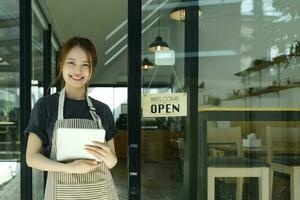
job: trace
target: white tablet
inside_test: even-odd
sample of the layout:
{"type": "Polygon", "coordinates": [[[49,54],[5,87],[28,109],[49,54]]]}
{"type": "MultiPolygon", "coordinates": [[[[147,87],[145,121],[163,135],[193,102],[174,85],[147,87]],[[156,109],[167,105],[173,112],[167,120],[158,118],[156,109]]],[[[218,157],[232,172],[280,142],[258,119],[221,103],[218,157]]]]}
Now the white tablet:
{"type": "Polygon", "coordinates": [[[60,161],[64,161],[80,159],[95,159],[95,157],[84,149],[86,144],[90,144],[93,145],[92,141],[98,141],[104,143],[105,141],[105,133],[106,133],[104,129],[95,129],[63,128],[59,128],[57,131],[56,145],[57,149],[57,160],[60,161]]]}

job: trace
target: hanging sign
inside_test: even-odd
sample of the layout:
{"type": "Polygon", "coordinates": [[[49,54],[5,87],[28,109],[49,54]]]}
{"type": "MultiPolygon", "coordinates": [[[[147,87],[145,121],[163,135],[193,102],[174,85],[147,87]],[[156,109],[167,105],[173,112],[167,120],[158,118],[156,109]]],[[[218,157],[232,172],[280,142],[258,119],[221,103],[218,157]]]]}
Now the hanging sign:
{"type": "Polygon", "coordinates": [[[143,117],[168,117],[183,116],[187,116],[187,94],[185,93],[160,93],[158,94],[148,94],[144,95],[142,101],[143,113],[143,117]]]}

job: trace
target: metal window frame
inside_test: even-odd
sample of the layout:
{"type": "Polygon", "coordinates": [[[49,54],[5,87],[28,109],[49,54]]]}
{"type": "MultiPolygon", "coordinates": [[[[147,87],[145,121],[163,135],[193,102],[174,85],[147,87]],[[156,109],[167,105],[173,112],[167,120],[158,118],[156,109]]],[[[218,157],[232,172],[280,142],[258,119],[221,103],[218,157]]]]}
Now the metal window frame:
{"type": "Polygon", "coordinates": [[[184,72],[185,82],[185,86],[187,94],[187,112],[185,134],[185,140],[184,163],[184,199],[196,199],[197,197],[197,164],[197,160],[198,154],[197,150],[198,146],[197,142],[198,140],[198,101],[198,87],[199,55],[195,56],[187,56],[192,53],[199,51],[199,6],[191,6],[186,8],[186,15],[184,31],[185,31],[185,39],[184,43],[185,47],[185,52],[184,63],[185,67],[184,72]]]}
{"type": "Polygon", "coordinates": [[[24,200],[32,200],[32,170],[26,164],[26,153],[27,139],[24,134],[24,131],[29,120],[31,111],[31,82],[32,74],[31,76],[32,56],[32,32],[31,28],[32,22],[32,13],[31,0],[19,0],[20,26],[20,44],[19,42],[20,50],[20,145],[21,177],[20,183],[21,199],[24,200]]]}

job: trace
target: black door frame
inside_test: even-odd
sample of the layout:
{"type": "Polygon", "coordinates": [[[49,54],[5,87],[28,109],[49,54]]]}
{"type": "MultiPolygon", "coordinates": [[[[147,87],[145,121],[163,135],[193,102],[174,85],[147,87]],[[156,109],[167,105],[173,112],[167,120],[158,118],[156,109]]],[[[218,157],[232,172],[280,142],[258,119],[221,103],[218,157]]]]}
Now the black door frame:
{"type": "Polygon", "coordinates": [[[140,153],[141,135],[141,66],[141,14],[142,0],[128,0],[128,71],[128,137],[128,200],[141,200],[141,172],[140,165],[141,157],[140,153]]]}
{"type": "MultiPolygon", "coordinates": [[[[19,0],[20,26],[19,44],[20,48],[20,119],[19,117],[20,125],[20,155],[21,175],[20,186],[21,190],[20,192],[20,196],[22,200],[32,200],[32,169],[27,166],[26,161],[26,153],[27,139],[24,134],[24,131],[28,123],[31,113],[31,95],[32,65],[32,0],[19,0]]],[[[48,74],[51,74],[51,41],[52,33],[50,24],[49,23],[47,29],[44,29],[43,36],[44,49],[43,56],[43,83],[44,95],[48,95],[50,91],[48,88],[50,84],[51,78],[48,74]]]]}
{"type": "Polygon", "coordinates": [[[32,59],[32,29],[32,13],[31,0],[19,0],[20,29],[19,41],[20,51],[20,114],[19,118],[20,122],[20,163],[21,167],[20,194],[22,200],[32,200],[32,170],[26,164],[26,153],[27,139],[24,134],[23,134],[29,120],[31,111],[31,81],[32,77],[31,73],[32,59]]]}

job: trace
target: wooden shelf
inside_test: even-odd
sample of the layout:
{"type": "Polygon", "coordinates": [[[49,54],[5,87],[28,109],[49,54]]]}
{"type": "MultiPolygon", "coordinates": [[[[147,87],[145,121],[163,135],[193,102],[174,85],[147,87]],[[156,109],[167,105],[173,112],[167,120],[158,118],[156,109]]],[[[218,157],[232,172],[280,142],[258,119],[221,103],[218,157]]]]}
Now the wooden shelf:
{"type": "Polygon", "coordinates": [[[247,68],[247,69],[240,72],[233,74],[236,76],[244,76],[251,73],[267,68],[270,66],[277,64],[282,63],[290,59],[290,57],[296,56],[300,56],[300,54],[298,51],[297,53],[288,55],[282,55],[274,58],[273,61],[264,61],[260,64],[247,68]]]}
{"type": "Polygon", "coordinates": [[[285,85],[269,86],[267,88],[261,89],[255,92],[249,94],[241,95],[237,95],[230,97],[226,99],[224,99],[224,101],[229,100],[241,99],[243,98],[255,96],[260,96],[260,95],[274,92],[278,92],[284,90],[292,88],[300,87],[300,83],[296,83],[285,85]]]}
{"type": "Polygon", "coordinates": [[[299,112],[300,110],[299,108],[295,108],[279,107],[207,107],[199,107],[198,110],[199,113],[206,112],[213,112],[218,111],[222,112],[227,111],[233,112],[240,111],[276,111],[280,112],[285,111],[299,112]]]}

